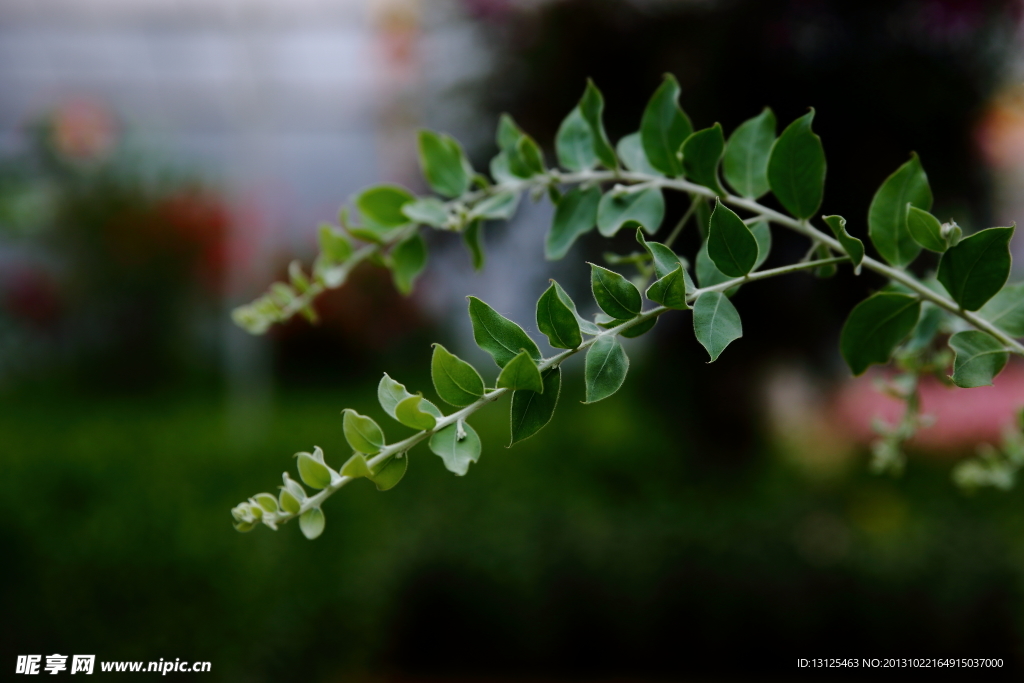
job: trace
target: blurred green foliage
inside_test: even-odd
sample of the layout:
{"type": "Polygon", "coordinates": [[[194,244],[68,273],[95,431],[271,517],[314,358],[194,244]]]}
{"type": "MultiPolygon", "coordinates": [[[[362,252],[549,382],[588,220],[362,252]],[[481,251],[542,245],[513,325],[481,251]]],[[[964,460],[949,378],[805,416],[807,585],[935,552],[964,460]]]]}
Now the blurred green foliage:
{"type": "Polygon", "coordinates": [[[0,527],[4,654],[95,653],[100,660],[176,658],[213,661],[213,680],[333,680],[353,676],[452,674],[702,676],[790,671],[793,656],[1002,656],[1018,673],[1022,659],[1021,587],[1024,580],[1024,505],[1019,496],[985,493],[967,498],[950,490],[947,467],[918,463],[898,482],[873,478],[858,461],[844,477],[824,482],[806,478],[763,442],[746,462],[721,463],[718,455],[680,439],[688,398],[666,406],[650,388],[655,379],[641,368],[619,397],[584,407],[580,377],[569,378],[554,428],[508,451],[495,444],[507,443],[507,399],[471,420],[488,447],[465,479],[452,476],[424,446],[413,451],[408,476],[385,495],[358,481],[326,506],[328,534],[311,544],[290,524],[278,532],[235,533],[227,512],[240,496],[267,484],[267,473],[289,466],[285,455],[320,444],[335,468],[346,455],[339,408],[347,405],[376,416],[372,386],[282,395],[268,418],[246,425],[247,439],[229,431],[226,407],[216,395],[176,395],[142,401],[37,394],[5,397],[0,423],[4,515],[0,527]]]}

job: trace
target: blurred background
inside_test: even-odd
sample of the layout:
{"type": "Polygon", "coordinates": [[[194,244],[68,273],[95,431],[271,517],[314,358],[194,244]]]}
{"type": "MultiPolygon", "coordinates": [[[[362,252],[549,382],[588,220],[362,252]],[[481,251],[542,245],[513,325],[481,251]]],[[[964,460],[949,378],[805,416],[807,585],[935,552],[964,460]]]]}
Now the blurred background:
{"type": "MultiPolygon", "coordinates": [[[[475,274],[459,241],[431,235],[431,260],[411,299],[399,297],[385,272],[368,267],[318,303],[321,325],[296,321],[255,339],[232,326],[228,311],[262,292],[293,258],[313,259],[317,221],[334,221],[340,204],[366,185],[389,180],[423,192],[415,157],[415,131],[424,126],[453,133],[485,169],[499,112],[507,111],[551,153],[553,134],[592,76],[607,97],[606,125],[613,140],[636,130],[644,105],[666,71],[680,78],[683,105],[699,128],[720,121],[728,131],[769,104],[784,124],[813,106],[829,160],[824,210],[849,217],[851,233],[865,237],[867,205],[881,181],[916,150],[937,196],[934,212],[971,230],[1024,219],[1024,65],[1020,3],[1007,0],[436,0],[0,0],[0,468],[5,513],[0,518],[0,650],[7,668],[18,654],[93,653],[101,660],[211,660],[213,681],[755,680],[798,677],[797,657],[999,657],[1006,666],[993,676],[1017,681],[1024,668],[1024,505],[1020,491],[963,493],[950,482],[951,466],[998,436],[1024,398],[1024,370],[1012,365],[994,387],[957,395],[938,385],[928,388],[924,406],[942,425],[920,434],[903,477],[873,476],[867,469],[871,418],[896,411],[867,381],[851,383],[836,346],[846,312],[880,281],[843,272],[829,281],[794,275],[746,288],[736,297],[746,333],[711,367],[693,337],[688,314],[666,316],[651,334],[632,343],[633,371],[621,393],[584,407],[580,363],[572,364],[553,426],[508,451],[505,407],[482,411],[473,421],[485,443],[483,458],[462,481],[421,448],[400,487],[384,495],[357,483],[329,501],[325,536],[309,543],[293,528],[237,534],[228,509],[252,493],[275,488],[293,453],[320,444],[336,467],[346,455],[339,412],[347,406],[380,418],[374,389],[382,371],[426,391],[432,340],[490,367],[472,346],[463,296],[474,293],[532,329],[532,305],[551,276],[585,293],[585,260],[631,244],[592,237],[557,264],[544,263],[542,243],[553,210],[546,199],[487,231],[488,266],[475,274]]],[[[797,260],[807,244],[777,230],[772,262],[797,260]]],[[[692,259],[699,238],[689,229],[681,247],[692,259]]],[[[686,208],[673,197],[667,223],[686,208]]]]}

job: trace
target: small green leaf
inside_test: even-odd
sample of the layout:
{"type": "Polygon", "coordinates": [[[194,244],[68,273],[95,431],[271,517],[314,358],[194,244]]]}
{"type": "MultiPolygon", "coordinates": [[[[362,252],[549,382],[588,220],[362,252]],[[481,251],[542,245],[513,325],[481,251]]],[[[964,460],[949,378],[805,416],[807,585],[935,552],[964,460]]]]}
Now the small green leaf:
{"type": "Polygon", "coordinates": [[[582,342],[582,335],[573,309],[564,303],[560,297],[556,288],[557,284],[553,282],[537,301],[536,316],[538,328],[548,339],[551,346],[556,348],[571,349],[578,347],[582,342]]]}
{"type": "Polygon", "coordinates": [[[876,192],[869,208],[868,221],[869,237],[880,255],[888,262],[897,267],[904,267],[914,260],[920,252],[920,247],[911,235],[907,223],[907,204],[928,211],[932,204],[932,193],[924,170],[917,155],[912,153],[911,158],[886,179],[876,192]]]}
{"type": "Polygon", "coordinates": [[[979,316],[997,326],[1011,336],[1016,338],[1024,337],[1024,281],[1006,285],[978,311],[979,316]]]}
{"type": "Polygon", "coordinates": [[[917,297],[895,292],[878,292],[858,304],[851,312],[841,332],[840,345],[841,353],[854,375],[860,375],[872,364],[883,364],[888,362],[894,350],[915,328],[920,314],[921,302],[917,297]]]}
{"type": "Polygon", "coordinates": [[[759,248],[756,238],[740,217],[716,199],[716,205],[709,222],[708,253],[718,270],[729,277],[742,277],[748,274],[754,267],[758,258],[759,248]]]}
{"type": "Polygon", "coordinates": [[[595,324],[585,319],[579,314],[575,304],[566,291],[555,281],[551,280],[552,285],[555,289],[557,296],[563,304],[571,310],[578,324],[581,331],[586,334],[595,335],[600,332],[600,328],[595,324]]]}
{"type": "Polygon", "coordinates": [[[724,151],[725,144],[723,131],[720,124],[715,123],[712,127],[693,132],[683,143],[681,149],[683,171],[688,179],[710,188],[720,194],[725,194],[718,180],[718,167],[724,151]]]}
{"type": "Polygon", "coordinates": [[[396,289],[405,296],[411,293],[415,280],[424,269],[427,259],[427,246],[421,235],[417,232],[394,247],[391,253],[393,278],[396,289]]]}
{"type": "Polygon", "coordinates": [[[813,108],[807,114],[791,123],[774,143],[769,157],[767,177],[772,191],[784,207],[797,218],[806,219],[816,214],[822,202],[826,170],[825,154],[819,136],[812,132],[811,127],[815,112],[813,108]]]}
{"type": "Polygon", "coordinates": [[[266,512],[275,513],[278,511],[278,507],[277,498],[271,494],[267,493],[260,493],[253,496],[253,500],[266,512]]]}
{"type": "Polygon", "coordinates": [[[385,443],[384,435],[381,429],[373,419],[362,415],[351,409],[344,409],[343,414],[343,429],[344,435],[349,444],[354,450],[370,455],[378,453],[385,443]]]}
{"type": "Polygon", "coordinates": [[[649,161],[643,149],[640,131],[622,137],[616,145],[616,151],[621,161],[629,171],[657,176],[663,175],[649,161]]]}
{"type": "Polygon", "coordinates": [[[536,364],[526,351],[523,351],[506,364],[499,374],[496,385],[499,388],[504,388],[514,390],[530,390],[543,393],[543,385],[540,372],[536,364]]]}
{"type": "Polygon", "coordinates": [[[543,157],[539,147],[532,137],[522,133],[515,147],[504,150],[508,158],[508,166],[510,171],[519,178],[528,178],[545,173],[543,157]]]}
{"type": "Polygon", "coordinates": [[[594,297],[600,308],[614,319],[629,319],[634,317],[642,311],[642,298],[640,293],[632,283],[619,274],[591,263],[591,284],[594,297]]]}
{"type": "Polygon", "coordinates": [[[482,447],[480,439],[474,429],[467,422],[461,422],[462,431],[460,435],[458,423],[447,426],[432,435],[429,441],[429,448],[442,459],[446,468],[458,476],[464,476],[468,471],[469,465],[478,461],[481,453],[482,447]]]}
{"type": "Polygon", "coordinates": [[[325,527],[325,516],[321,509],[317,507],[308,510],[300,516],[299,521],[300,530],[307,539],[313,540],[321,535],[325,527]]]}
{"type": "MultiPolygon", "coordinates": [[[[721,272],[710,257],[708,253],[708,243],[706,239],[697,255],[696,264],[696,272],[698,283],[701,288],[711,287],[733,279],[721,272]]],[[[731,297],[739,290],[740,286],[737,285],[726,292],[726,296],[731,297]]]]}
{"type": "Polygon", "coordinates": [[[547,369],[542,375],[544,393],[526,390],[517,391],[513,392],[511,406],[511,439],[510,446],[532,436],[549,423],[556,407],[560,392],[561,382],[561,371],[559,367],[547,369]]]}
{"type": "Polygon", "coordinates": [[[846,229],[846,221],[843,217],[836,215],[823,216],[823,220],[829,227],[847,255],[849,256],[854,267],[854,273],[859,275],[865,253],[865,249],[862,241],[850,235],[846,229]]]}
{"type": "Polygon", "coordinates": [[[665,207],[664,199],[661,189],[656,187],[650,187],[637,191],[626,191],[617,193],[613,190],[607,193],[601,198],[597,212],[597,223],[600,233],[606,237],[611,237],[621,228],[628,223],[637,222],[649,233],[654,234],[660,227],[664,217],[665,207]]]}
{"type": "Polygon", "coordinates": [[[596,186],[585,188],[578,186],[565,194],[557,204],[552,226],[547,236],[545,244],[545,255],[548,260],[557,260],[563,258],[577,238],[591,230],[596,224],[598,213],[598,206],[601,199],[601,189],[596,186]]]}
{"type": "Polygon", "coordinates": [[[672,74],[665,74],[662,83],[648,102],[641,121],[640,138],[646,158],[655,169],[669,176],[679,176],[681,172],[681,165],[677,154],[682,144],[691,134],[693,130],[690,120],[678,104],[680,89],[678,83],[672,74]]]}
{"type": "Polygon", "coordinates": [[[598,161],[594,146],[594,137],[589,125],[577,106],[566,117],[561,124],[557,133],[555,142],[557,156],[562,167],[575,172],[587,171],[593,168],[598,161]]]}
{"type": "Polygon", "coordinates": [[[445,203],[434,197],[425,197],[416,199],[402,206],[402,212],[410,221],[439,228],[446,227],[449,213],[445,203]]]}
{"type": "Polygon", "coordinates": [[[301,508],[301,504],[292,494],[292,493],[282,488],[279,494],[279,502],[281,509],[288,513],[293,515],[298,513],[301,508]]]}
{"type": "Polygon", "coordinates": [[[1008,362],[1009,354],[1001,342],[987,333],[976,330],[969,330],[954,334],[949,340],[949,347],[955,351],[954,371],[951,379],[958,387],[969,388],[992,385],[994,379],[1002,370],[1008,362]]]}
{"type": "Polygon", "coordinates": [[[435,427],[437,418],[443,417],[435,406],[420,395],[412,395],[397,403],[395,410],[395,417],[401,423],[416,430],[430,430],[435,427]]]}
{"type": "Polygon", "coordinates": [[[318,240],[320,252],[331,263],[340,263],[345,261],[352,255],[352,246],[348,239],[339,231],[327,223],[323,223],[319,226],[318,235],[318,240]]]}
{"type": "Polygon", "coordinates": [[[628,372],[629,360],[619,341],[614,336],[598,337],[587,352],[585,362],[586,403],[594,403],[610,396],[616,392],[622,385],[628,372]]]}
{"type": "Polygon", "coordinates": [[[720,292],[705,292],[698,297],[693,306],[693,321],[696,338],[709,353],[710,362],[714,362],[731,342],[742,337],[742,325],[738,312],[726,296],[720,292]]]}
{"type": "Polygon", "coordinates": [[[304,452],[297,453],[297,467],[299,475],[303,482],[313,488],[322,489],[330,485],[332,477],[330,469],[319,459],[315,458],[312,454],[304,452]]]}
{"type": "MultiPolygon", "coordinates": [[[[647,240],[642,230],[638,228],[636,235],[637,242],[651,255],[657,280],[663,279],[674,271],[678,266],[682,266],[682,277],[685,290],[687,295],[695,289],[694,285],[687,270],[686,265],[673,250],[661,243],[647,240]]],[[[768,238],[770,246],[770,232],[768,238]]]]}
{"type": "Polygon", "coordinates": [[[928,212],[909,204],[907,208],[908,212],[906,220],[908,231],[912,238],[921,246],[928,250],[941,253],[947,250],[948,244],[942,234],[941,222],[928,212]]]}
{"type": "Polygon", "coordinates": [[[769,156],[775,139],[776,119],[771,109],[766,107],[759,115],[744,122],[732,133],[726,145],[723,161],[723,171],[726,181],[741,196],[756,200],[770,190],[767,173],[769,156]]]}
{"type": "Polygon", "coordinates": [[[593,138],[594,150],[598,159],[606,168],[613,169],[617,168],[617,158],[605,132],[602,119],[604,104],[603,97],[592,80],[588,79],[585,91],[579,103],[580,112],[590,127],[593,138]]]}
{"type": "Polygon", "coordinates": [[[342,467],[340,471],[342,475],[355,479],[370,476],[372,473],[368,465],[364,454],[356,452],[349,459],[342,467]]]}
{"type": "Polygon", "coordinates": [[[431,371],[434,387],[441,399],[452,405],[461,407],[466,406],[476,401],[484,394],[484,382],[477,370],[470,364],[452,354],[443,346],[435,343],[431,363],[431,371]]]}
{"type": "Polygon", "coordinates": [[[982,230],[963,239],[955,246],[949,248],[941,258],[936,277],[951,296],[965,311],[976,311],[998,293],[1008,279],[1011,267],[1011,258],[1008,245],[1015,227],[998,227],[982,230]]]}
{"type": "Polygon", "coordinates": [[[369,188],[358,195],[355,200],[355,204],[366,223],[379,228],[388,229],[403,226],[409,223],[410,219],[403,213],[403,207],[415,200],[414,196],[403,188],[390,185],[384,185],[369,188]]]}
{"type": "Polygon", "coordinates": [[[421,129],[418,136],[418,149],[421,168],[428,183],[435,192],[447,197],[458,197],[469,189],[472,171],[459,143],[449,136],[421,129]]]}
{"type": "Polygon", "coordinates": [[[686,301],[688,293],[685,272],[679,263],[675,270],[654,282],[646,291],[647,299],[672,309],[683,310],[690,308],[686,301]]]}
{"type": "Polygon", "coordinates": [[[483,242],[483,226],[480,220],[471,221],[463,233],[463,240],[470,252],[472,265],[475,271],[481,271],[485,264],[485,252],[483,242]]]}
{"type": "MultiPolygon", "coordinates": [[[[835,263],[831,263],[818,266],[814,270],[814,274],[817,279],[826,279],[835,276],[838,271],[838,269],[835,263]]],[[[832,258],[832,253],[826,245],[819,243],[815,250],[815,258],[819,260],[826,260],[832,258]]]]}
{"type": "Polygon", "coordinates": [[[492,356],[499,367],[503,367],[523,350],[527,351],[533,360],[541,360],[541,355],[538,347],[519,325],[500,315],[484,302],[475,297],[469,296],[469,314],[473,328],[474,338],[478,346],[492,356]]]}
{"type": "Polygon", "coordinates": [[[482,219],[494,219],[507,220],[511,218],[517,208],[520,196],[517,192],[506,191],[497,193],[481,201],[472,208],[469,215],[469,220],[482,219]]]}
{"type": "Polygon", "coordinates": [[[398,453],[373,467],[372,472],[368,477],[375,484],[378,491],[386,491],[396,486],[405,475],[408,468],[408,458],[406,454],[402,453],[398,453]]]}

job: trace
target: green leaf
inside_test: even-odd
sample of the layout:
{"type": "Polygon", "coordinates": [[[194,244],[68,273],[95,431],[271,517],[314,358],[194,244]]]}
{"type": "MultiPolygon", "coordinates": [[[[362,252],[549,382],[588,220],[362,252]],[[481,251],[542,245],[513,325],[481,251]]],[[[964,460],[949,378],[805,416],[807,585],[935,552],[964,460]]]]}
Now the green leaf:
{"type": "Polygon", "coordinates": [[[772,236],[769,221],[758,221],[748,225],[751,232],[754,236],[758,246],[758,255],[754,265],[753,270],[757,270],[767,259],[770,253],[772,244],[772,236]]]}
{"type": "Polygon", "coordinates": [[[619,274],[591,263],[591,284],[594,297],[600,308],[614,319],[631,319],[640,313],[642,309],[642,298],[638,289],[629,281],[619,274]]]}
{"type": "Polygon", "coordinates": [[[394,247],[391,253],[393,279],[396,289],[405,296],[411,293],[415,281],[425,267],[427,260],[427,246],[421,235],[417,232],[394,247]]]}
{"type": "Polygon", "coordinates": [[[660,172],[670,176],[679,176],[682,168],[677,154],[682,144],[691,134],[693,130],[690,120],[678,104],[680,89],[678,83],[672,74],[665,74],[662,83],[648,102],[642,117],[640,135],[643,150],[651,165],[660,172]]]}
{"type": "Polygon", "coordinates": [[[969,330],[954,334],[949,340],[949,347],[955,351],[954,371],[951,379],[958,387],[969,388],[992,385],[994,379],[1002,370],[1008,362],[1009,354],[1003,344],[989,334],[978,330],[969,330]]]}
{"type": "Polygon", "coordinates": [[[854,273],[859,275],[865,253],[865,249],[862,241],[850,235],[846,229],[846,221],[843,217],[836,215],[823,216],[823,220],[829,227],[847,255],[849,256],[854,267],[854,273]]]}
{"type": "Polygon", "coordinates": [[[783,206],[796,218],[807,219],[817,213],[822,201],[826,171],[825,155],[819,136],[812,132],[811,126],[815,112],[813,108],[807,114],[790,124],[772,146],[768,164],[768,180],[773,192],[783,206]]]}
{"type": "Polygon", "coordinates": [[[381,429],[373,419],[362,415],[351,409],[344,409],[343,414],[343,429],[344,435],[350,446],[356,451],[369,455],[377,454],[385,443],[384,435],[381,429]]]}
{"type": "Polygon", "coordinates": [[[729,277],[743,277],[753,269],[757,261],[759,248],[756,238],[740,217],[716,199],[716,205],[709,222],[708,253],[718,270],[729,277]]]}
{"type": "Polygon", "coordinates": [[[443,417],[435,406],[420,395],[412,395],[397,403],[395,410],[395,416],[398,421],[407,426],[419,430],[430,430],[435,427],[437,418],[443,417]]]}
{"type": "Polygon", "coordinates": [[[485,254],[483,242],[483,231],[482,220],[471,221],[463,233],[463,240],[470,252],[472,265],[475,271],[479,271],[484,267],[485,261],[485,254]]]}
{"type": "Polygon", "coordinates": [[[872,364],[883,364],[888,362],[894,350],[915,329],[920,313],[921,303],[917,297],[894,292],[878,292],[858,304],[851,312],[841,332],[840,345],[841,353],[854,375],[860,375],[872,364]]]}
{"type": "Polygon", "coordinates": [[[279,501],[281,509],[288,513],[293,515],[299,512],[301,505],[298,499],[290,492],[282,488],[279,494],[279,501]]]}
{"type": "Polygon", "coordinates": [[[561,380],[561,371],[559,367],[547,369],[542,374],[544,393],[526,390],[513,392],[511,404],[511,440],[509,446],[531,437],[550,422],[560,394],[561,380]]]}
{"type": "Polygon", "coordinates": [[[720,292],[705,292],[698,297],[693,306],[693,321],[696,338],[709,353],[710,362],[714,362],[729,344],[742,336],[742,325],[738,312],[726,296],[720,292]]]}
{"type": "Polygon", "coordinates": [[[520,196],[517,192],[503,191],[488,197],[475,205],[469,213],[469,219],[496,219],[507,220],[511,218],[517,208],[520,196]]]}
{"type": "MultiPolygon", "coordinates": [[[[696,272],[698,283],[701,288],[707,288],[727,281],[733,279],[721,272],[708,254],[708,243],[706,239],[697,255],[696,264],[696,272]]],[[[726,292],[727,297],[731,297],[738,291],[740,286],[738,285],[726,292]]]]}
{"type": "Polygon", "coordinates": [[[563,258],[577,238],[589,231],[595,226],[598,214],[598,206],[601,199],[601,189],[596,186],[585,188],[578,186],[565,194],[557,204],[552,226],[547,236],[545,244],[545,255],[548,260],[557,260],[563,258]]]}
{"type": "Polygon", "coordinates": [[[610,169],[617,169],[617,160],[613,149],[605,132],[602,119],[604,104],[603,97],[593,81],[588,79],[586,88],[578,106],[583,117],[590,127],[593,137],[594,151],[601,164],[610,169]]]}
{"type": "Polygon", "coordinates": [[[303,482],[313,488],[322,489],[330,485],[332,479],[330,470],[324,463],[322,459],[322,451],[319,459],[312,454],[304,452],[297,453],[297,467],[299,475],[303,482]]]}
{"type": "Polygon", "coordinates": [[[318,235],[318,240],[320,253],[332,263],[340,263],[345,261],[352,255],[352,246],[348,239],[340,232],[327,223],[323,223],[319,226],[318,235]]]}
{"type": "Polygon", "coordinates": [[[686,301],[688,293],[685,272],[681,264],[678,264],[675,270],[654,282],[646,291],[647,299],[672,309],[683,310],[690,308],[686,301]]]}
{"type": "Polygon", "coordinates": [[[529,178],[545,172],[543,156],[539,147],[532,137],[522,133],[515,147],[504,150],[508,158],[508,169],[516,176],[520,178],[529,178]]]}
{"type": "Polygon", "coordinates": [[[434,343],[431,364],[431,371],[433,383],[438,396],[447,403],[460,407],[469,405],[479,399],[484,393],[484,382],[477,370],[470,364],[452,354],[444,346],[434,343]]]}
{"type": "MultiPolygon", "coordinates": [[[[828,263],[830,264],[820,265],[814,269],[815,277],[819,279],[826,279],[835,276],[838,270],[836,263],[828,263]]],[[[832,253],[826,245],[819,243],[815,250],[815,258],[819,260],[824,260],[832,258],[832,253]]]]}
{"type": "Polygon", "coordinates": [[[640,131],[622,137],[616,145],[616,151],[621,161],[629,171],[657,176],[663,175],[649,161],[643,149],[640,131]]]}
{"type": "Polygon", "coordinates": [[[366,477],[372,474],[365,457],[363,453],[357,453],[352,455],[341,468],[341,474],[354,479],[359,478],[366,477]]]}
{"type": "Polygon", "coordinates": [[[904,267],[914,260],[920,252],[920,247],[910,234],[907,223],[907,204],[928,211],[932,204],[932,195],[926,174],[917,155],[912,153],[911,159],[902,165],[884,181],[875,194],[869,208],[868,219],[869,237],[880,255],[889,263],[898,267],[904,267]]]}
{"type": "Polygon", "coordinates": [[[555,142],[557,156],[561,166],[571,171],[578,172],[592,169],[598,161],[594,146],[594,136],[588,123],[577,106],[566,117],[561,124],[557,133],[555,142]]]}
{"type": "Polygon", "coordinates": [[[915,242],[926,249],[940,253],[946,251],[948,244],[942,234],[942,227],[940,221],[928,212],[908,204],[906,222],[909,233],[915,242]]]}
{"type": "Polygon", "coordinates": [[[499,367],[504,367],[524,349],[535,360],[541,360],[539,348],[520,326],[499,314],[487,304],[475,297],[469,296],[469,314],[473,328],[474,338],[478,346],[492,356],[499,367]]]}
{"type": "Polygon", "coordinates": [[[661,278],[673,271],[681,262],[677,254],[668,247],[658,242],[652,241],[648,241],[643,233],[642,229],[638,228],[636,234],[636,240],[645,250],[651,256],[657,278],[661,278]]]}
{"type": "Polygon", "coordinates": [[[405,475],[408,468],[408,458],[406,454],[398,453],[373,467],[372,473],[367,477],[374,482],[378,491],[386,491],[396,486],[405,475]]]}
{"type": "Polygon", "coordinates": [[[460,434],[458,423],[447,426],[432,435],[429,441],[429,448],[442,459],[446,468],[458,476],[464,476],[468,471],[469,465],[478,461],[481,453],[482,447],[480,439],[474,429],[467,422],[461,422],[462,432],[460,434]]]}
{"type": "Polygon", "coordinates": [[[509,114],[504,113],[500,116],[496,136],[496,142],[499,148],[504,151],[514,149],[523,135],[522,131],[509,114]]]}
{"type": "Polygon", "coordinates": [[[595,324],[580,316],[574,302],[565,290],[555,281],[551,280],[552,285],[555,289],[557,296],[563,304],[571,310],[582,332],[591,335],[595,335],[600,332],[600,328],[595,324]]]}
{"type": "Polygon", "coordinates": [[[553,282],[537,301],[536,316],[538,328],[548,339],[551,346],[556,348],[571,349],[578,347],[582,342],[580,327],[573,309],[563,302],[558,293],[557,284],[553,282]]]}
{"type": "Polygon", "coordinates": [[[321,509],[317,507],[308,510],[300,516],[299,521],[300,530],[307,539],[313,540],[321,535],[325,527],[325,516],[321,509]]]}
{"type": "Polygon", "coordinates": [[[718,167],[722,157],[725,144],[723,131],[720,124],[715,123],[712,127],[693,132],[683,143],[681,149],[683,170],[687,178],[712,189],[717,193],[725,194],[718,181],[718,167]]]}
{"type": "Polygon", "coordinates": [[[944,310],[929,302],[922,302],[921,314],[913,332],[902,348],[909,353],[916,353],[926,348],[932,343],[942,324],[946,315],[944,310]]]}
{"type": "Polygon", "coordinates": [[[978,311],[979,316],[997,326],[1011,336],[1016,338],[1024,337],[1024,282],[1005,285],[1001,290],[978,311]]]}
{"type": "Polygon", "coordinates": [[[445,203],[434,197],[425,197],[416,199],[402,206],[402,213],[410,220],[417,223],[439,228],[446,227],[449,213],[445,203]]]}
{"type": "Polygon", "coordinates": [[[407,426],[420,430],[433,428],[435,420],[444,416],[439,409],[429,401],[423,399],[421,394],[411,394],[405,386],[393,379],[385,372],[378,386],[378,401],[387,414],[397,421],[407,426]]]}
{"type": "Polygon", "coordinates": [[[610,396],[616,392],[622,385],[628,372],[629,360],[619,341],[613,336],[597,337],[597,339],[587,351],[585,362],[586,403],[594,403],[610,396]]]}
{"type": "Polygon", "coordinates": [[[406,225],[411,221],[402,211],[404,206],[414,201],[415,197],[403,188],[390,185],[382,185],[367,189],[358,195],[355,200],[355,204],[365,222],[379,228],[388,229],[406,225]]]}
{"type": "Polygon", "coordinates": [[[769,156],[775,139],[776,119],[771,109],[766,107],[759,115],[744,122],[730,136],[725,148],[723,163],[723,172],[727,182],[741,196],[756,200],[770,190],[767,172],[769,156]]]}
{"type": "Polygon", "coordinates": [[[535,362],[525,350],[511,360],[501,371],[498,377],[496,387],[514,390],[529,390],[543,393],[543,386],[540,372],[535,362]]]}
{"type": "Polygon", "coordinates": [[[472,171],[459,143],[449,136],[421,129],[418,136],[418,149],[421,168],[428,183],[435,192],[447,197],[458,197],[467,191],[471,182],[472,171]]]}
{"type": "Polygon", "coordinates": [[[513,183],[519,180],[511,171],[509,165],[509,157],[507,152],[502,151],[491,159],[489,166],[491,174],[495,181],[499,183],[513,183]]]}
{"type": "Polygon", "coordinates": [[[1008,245],[1015,227],[997,227],[982,230],[961,240],[956,246],[950,248],[942,255],[937,272],[937,278],[951,296],[965,311],[976,311],[998,293],[1008,279],[1011,267],[1011,258],[1008,245]]]}
{"type": "Polygon", "coordinates": [[[621,228],[628,223],[637,222],[649,233],[654,234],[660,227],[664,216],[665,208],[664,198],[661,189],[656,187],[650,187],[639,191],[608,192],[600,200],[597,212],[597,223],[600,233],[606,237],[611,237],[621,228]]]}
{"type": "Polygon", "coordinates": [[[277,498],[271,494],[267,493],[260,493],[253,496],[253,500],[266,512],[276,513],[278,510],[277,498]]]}

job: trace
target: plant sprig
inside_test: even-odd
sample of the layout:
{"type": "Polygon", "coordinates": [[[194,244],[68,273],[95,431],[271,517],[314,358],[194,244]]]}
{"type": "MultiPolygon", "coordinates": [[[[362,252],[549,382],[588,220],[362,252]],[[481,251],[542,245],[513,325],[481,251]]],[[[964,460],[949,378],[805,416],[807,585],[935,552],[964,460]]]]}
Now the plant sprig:
{"type": "MultiPolygon", "coordinates": [[[[641,252],[606,257],[607,265],[636,267],[634,281],[606,267],[590,263],[592,295],[602,312],[592,322],[581,317],[568,294],[554,281],[537,302],[537,327],[560,352],[546,358],[521,327],[471,296],[469,308],[476,344],[491,354],[501,371],[490,389],[476,369],[436,344],[430,369],[440,399],[460,409],[446,416],[436,405],[385,375],[377,392],[382,407],[392,418],[418,432],[390,445],[374,419],[344,410],[343,428],[354,453],[338,471],[327,466],[322,450],[297,454],[300,479],[320,492],[310,495],[285,473],[280,495],[258,494],[233,509],[237,528],[248,531],[261,521],[272,528],[297,517],[306,536],[315,537],[324,529],[323,500],[355,479],[368,477],[381,491],[395,486],[407,470],[409,450],[424,439],[450,470],[462,476],[480,456],[481,441],[465,418],[511,391],[511,443],[528,438],[550,422],[561,389],[561,362],[585,350],[586,403],[612,396],[624,382],[630,362],[617,337],[639,337],[669,310],[693,309],[694,332],[713,362],[742,332],[741,318],[730,297],[745,284],[803,270],[828,278],[842,262],[878,273],[891,283],[853,308],[840,335],[840,352],[855,375],[898,354],[905,372],[907,414],[898,426],[882,429],[875,463],[897,471],[902,465],[902,446],[922,423],[917,404],[917,377],[946,367],[953,355],[952,383],[962,387],[990,385],[1012,354],[1024,356],[1024,283],[1006,285],[1011,265],[1008,245],[1014,226],[990,228],[965,237],[955,222],[942,223],[930,213],[933,193],[916,154],[881,184],[868,211],[868,235],[882,261],[866,255],[863,241],[849,233],[843,216],[821,216],[828,233],[811,223],[823,202],[826,162],[821,140],[812,130],[814,109],[790,124],[776,137],[776,119],[769,108],[737,128],[727,140],[719,124],[697,131],[678,104],[679,87],[668,75],[644,111],[639,130],[611,146],[602,124],[603,98],[592,82],[560,128],[554,145],[562,169],[547,167],[539,145],[506,115],[500,119],[489,179],[475,171],[454,138],[424,130],[419,135],[420,162],[428,185],[441,197],[417,197],[399,186],[372,186],[355,197],[356,221],[343,208],[338,226],[320,226],[320,253],[309,276],[293,262],[288,283],[276,283],[264,297],[233,312],[236,322],[255,334],[298,313],[314,318],[312,302],[324,290],[340,286],[359,263],[370,260],[391,269],[397,289],[408,294],[428,257],[420,226],[462,234],[476,268],[484,266],[483,230],[486,221],[510,219],[524,193],[537,199],[546,193],[557,206],[544,248],[548,259],[561,259],[580,236],[596,228],[606,238],[634,227],[641,252]],[[771,247],[770,224],[792,230],[811,240],[806,258],[784,267],[761,269],[771,247]],[[702,226],[703,244],[696,258],[697,287],[690,276],[690,263],[671,248],[691,216],[702,226]],[[663,243],[647,239],[659,231],[665,215],[664,190],[687,192],[692,204],[663,243]],[[924,248],[941,254],[937,272],[922,281],[906,269],[924,248]],[[770,191],[787,214],[757,201],[770,191]],[[948,351],[934,351],[939,334],[949,334],[948,351]],[[657,306],[643,310],[644,297],[657,306]]],[[[1003,482],[1016,471],[1016,465],[1000,469],[1002,478],[975,476],[972,482],[1003,482]]]]}

